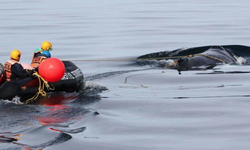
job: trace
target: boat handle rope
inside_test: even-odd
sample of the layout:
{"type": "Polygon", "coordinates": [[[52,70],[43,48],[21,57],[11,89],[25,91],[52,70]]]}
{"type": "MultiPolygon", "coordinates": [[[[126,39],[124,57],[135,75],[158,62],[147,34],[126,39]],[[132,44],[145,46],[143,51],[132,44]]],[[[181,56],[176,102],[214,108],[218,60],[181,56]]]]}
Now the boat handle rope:
{"type": "Polygon", "coordinates": [[[32,75],[37,77],[39,82],[38,92],[32,97],[30,99],[26,100],[25,104],[27,104],[34,100],[36,100],[38,97],[40,95],[44,97],[48,94],[44,91],[45,85],[48,90],[53,90],[55,89],[54,86],[52,88],[49,84],[49,83],[36,72],[34,73],[32,75]]]}

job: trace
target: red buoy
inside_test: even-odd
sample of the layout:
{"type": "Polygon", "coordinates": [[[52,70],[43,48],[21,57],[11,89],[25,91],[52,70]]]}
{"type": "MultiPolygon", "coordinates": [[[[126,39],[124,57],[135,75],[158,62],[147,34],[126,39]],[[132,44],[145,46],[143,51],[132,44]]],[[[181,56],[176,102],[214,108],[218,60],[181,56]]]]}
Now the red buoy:
{"type": "Polygon", "coordinates": [[[41,77],[43,77],[46,81],[51,82],[56,82],[58,81],[64,76],[65,72],[65,67],[62,61],[56,58],[47,58],[46,60],[42,62],[39,66],[38,71],[41,77]]]}

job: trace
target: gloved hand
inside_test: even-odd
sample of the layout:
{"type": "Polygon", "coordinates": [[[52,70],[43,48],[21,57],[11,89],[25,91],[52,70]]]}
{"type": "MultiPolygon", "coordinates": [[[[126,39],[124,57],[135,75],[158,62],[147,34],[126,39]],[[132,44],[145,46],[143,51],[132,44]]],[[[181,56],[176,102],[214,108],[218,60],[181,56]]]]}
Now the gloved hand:
{"type": "Polygon", "coordinates": [[[37,73],[39,68],[39,67],[38,67],[34,69],[37,73]]]}
{"type": "Polygon", "coordinates": [[[35,72],[34,68],[33,70],[29,70],[27,73],[28,76],[30,76],[35,72]]]}

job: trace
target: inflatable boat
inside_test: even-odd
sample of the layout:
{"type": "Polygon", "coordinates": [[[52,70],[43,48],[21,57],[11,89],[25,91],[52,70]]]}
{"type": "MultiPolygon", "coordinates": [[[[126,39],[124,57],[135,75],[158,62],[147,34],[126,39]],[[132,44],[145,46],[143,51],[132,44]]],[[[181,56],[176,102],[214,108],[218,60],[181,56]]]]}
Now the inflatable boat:
{"type": "MultiPolygon", "coordinates": [[[[62,61],[65,67],[65,72],[63,77],[59,81],[55,82],[48,82],[47,84],[50,88],[46,87],[42,87],[41,82],[44,82],[43,81],[35,76],[33,76],[25,78],[19,80],[11,81],[3,83],[0,87],[0,99],[5,100],[11,100],[15,97],[18,96],[22,102],[24,102],[40,92],[41,92],[41,88],[43,88],[43,93],[48,92],[77,92],[84,88],[84,77],[82,71],[73,63],[69,61],[62,61]]],[[[0,65],[0,76],[3,69],[0,65]]]]}

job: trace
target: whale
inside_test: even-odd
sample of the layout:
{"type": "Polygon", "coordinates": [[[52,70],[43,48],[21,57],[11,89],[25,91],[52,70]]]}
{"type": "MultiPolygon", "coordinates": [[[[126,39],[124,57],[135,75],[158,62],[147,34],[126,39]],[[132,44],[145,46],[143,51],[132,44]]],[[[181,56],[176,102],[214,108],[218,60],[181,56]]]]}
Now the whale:
{"type": "Polygon", "coordinates": [[[183,71],[192,70],[211,69],[218,65],[223,64],[236,64],[240,65],[249,64],[250,56],[250,48],[249,46],[239,45],[224,45],[220,46],[216,45],[211,45],[209,46],[205,46],[190,48],[182,48],[170,51],[164,51],[153,53],[147,54],[140,56],[137,58],[137,62],[141,65],[155,65],[155,66],[167,68],[174,69],[178,70],[179,72],[183,71]],[[163,60],[168,60],[167,63],[163,63],[162,59],[163,60]],[[168,61],[171,60],[173,61],[168,61]]]}

